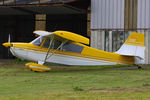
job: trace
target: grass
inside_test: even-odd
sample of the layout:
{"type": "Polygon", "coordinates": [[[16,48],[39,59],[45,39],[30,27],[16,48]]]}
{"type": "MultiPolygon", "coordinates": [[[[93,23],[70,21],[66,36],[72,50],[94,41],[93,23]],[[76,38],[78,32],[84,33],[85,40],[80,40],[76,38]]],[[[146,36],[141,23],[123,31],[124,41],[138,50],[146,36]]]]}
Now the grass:
{"type": "Polygon", "coordinates": [[[7,64],[6,63],[0,64],[0,100],[149,100],[150,98],[149,92],[150,90],[150,70],[148,69],[136,70],[113,70],[113,68],[123,67],[125,66],[92,66],[94,67],[88,66],[81,67],[79,66],[59,66],[61,67],[51,66],[53,71],[41,73],[43,72],[39,72],[37,73],[27,70],[22,63],[14,63],[12,62],[7,64]],[[111,67],[110,69],[107,67],[111,67]]]}

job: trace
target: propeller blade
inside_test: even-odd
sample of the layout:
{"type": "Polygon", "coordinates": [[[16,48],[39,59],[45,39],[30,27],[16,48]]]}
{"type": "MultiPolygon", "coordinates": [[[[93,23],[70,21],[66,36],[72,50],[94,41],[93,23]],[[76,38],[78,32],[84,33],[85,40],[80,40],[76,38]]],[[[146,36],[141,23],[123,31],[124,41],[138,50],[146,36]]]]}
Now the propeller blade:
{"type": "MultiPolygon", "coordinates": [[[[10,38],[10,34],[9,33],[8,39],[8,43],[12,42],[11,41],[10,38]]],[[[8,58],[10,55],[10,50],[11,48],[9,46],[8,53],[8,58]]]]}
{"type": "Polygon", "coordinates": [[[10,43],[10,35],[9,33],[8,39],[8,43],[10,43]]]}

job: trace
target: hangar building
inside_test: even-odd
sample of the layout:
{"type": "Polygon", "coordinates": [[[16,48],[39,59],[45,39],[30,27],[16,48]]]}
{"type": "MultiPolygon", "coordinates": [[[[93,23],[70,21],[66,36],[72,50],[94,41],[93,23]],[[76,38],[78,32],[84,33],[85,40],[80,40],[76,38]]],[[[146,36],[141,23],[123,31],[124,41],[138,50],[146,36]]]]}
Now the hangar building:
{"type": "Polygon", "coordinates": [[[150,0],[91,0],[91,46],[95,48],[107,51],[114,52],[119,49],[126,39],[131,32],[137,32],[144,33],[145,35],[145,47],[146,45],[145,55],[146,63],[149,64],[150,64],[150,19],[150,0]]]}
{"type": "MultiPolygon", "coordinates": [[[[119,49],[131,32],[139,32],[145,34],[145,47],[146,45],[145,55],[146,63],[150,65],[150,43],[149,45],[150,39],[150,11],[149,13],[150,7],[150,0],[0,0],[0,30],[1,28],[0,35],[0,39],[1,39],[0,43],[6,42],[8,39],[8,34],[12,35],[11,36],[11,41],[23,41],[27,42],[31,41],[34,37],[32,31],[40,29],[50,31],[60,30],[64,30],[74,32],[80,34],[84,36],[89,36],[91,40],[91,46],[95,48],[111,52],[113,52],[119,49]]],[[[0,45],[0,59],[8,58],[12,58],[12,56],[8,56],[8,50],[0,45]]]]}

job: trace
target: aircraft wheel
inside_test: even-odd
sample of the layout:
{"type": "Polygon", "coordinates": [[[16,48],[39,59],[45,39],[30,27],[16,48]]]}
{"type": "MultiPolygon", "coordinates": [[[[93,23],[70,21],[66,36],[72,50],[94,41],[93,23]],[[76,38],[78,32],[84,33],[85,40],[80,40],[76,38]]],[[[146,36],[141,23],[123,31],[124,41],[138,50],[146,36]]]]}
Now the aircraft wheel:
{"type": "Polygon", "coordinates": [[[139,69],[143,68],[139,65],[135,65],[139,68],[137,69],[139,69]]]}
{"type": "Polygon", "coordinates": [[[138,65],[138,69],[141,69],[143,67],[139,66],[138,65]]]}
{"type": "Polygon", "coordinates": [[[39,71],[33,71],[37,73],[39,71]]]}
{"type": "Polygon", "coordinates": [[[139,69],[143,68],[142,67],[142,66],[136,64],[132,64],[135,66],[139,69]]]}

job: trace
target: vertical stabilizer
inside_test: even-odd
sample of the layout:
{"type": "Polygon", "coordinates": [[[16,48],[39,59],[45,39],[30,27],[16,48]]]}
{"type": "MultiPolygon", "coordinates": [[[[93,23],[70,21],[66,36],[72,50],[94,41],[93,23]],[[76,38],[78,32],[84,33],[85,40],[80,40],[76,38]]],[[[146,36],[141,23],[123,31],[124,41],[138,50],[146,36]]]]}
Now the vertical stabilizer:
{"type": "Polygon", "coordinates": [[[130,56],[135,56],[144,60],[144,52],[145,48],[144,43],[144,34],[140,33],[136,33],[135,32],[131,33],[131,34],[125,42],[121,47],[116,53],[123,55],[130,56]]]}

